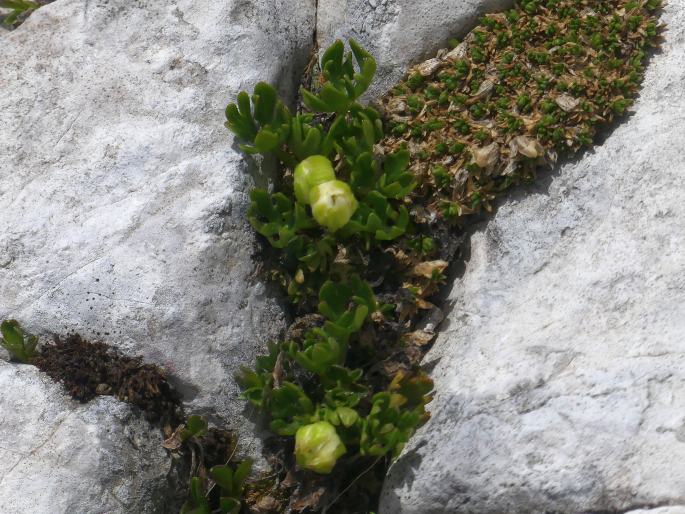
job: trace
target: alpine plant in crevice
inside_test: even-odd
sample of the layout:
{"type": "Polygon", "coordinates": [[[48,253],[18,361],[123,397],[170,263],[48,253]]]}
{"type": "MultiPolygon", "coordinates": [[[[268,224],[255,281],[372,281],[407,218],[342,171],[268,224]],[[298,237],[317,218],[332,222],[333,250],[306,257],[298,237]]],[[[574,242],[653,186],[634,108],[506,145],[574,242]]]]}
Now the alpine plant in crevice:
{"type": "MultiPolygon", "coordinates": [[[[273,247],[273,275],[281,281],[300,316],[283,341],[269,344],[269,355],[258,358],[255,368],[244,368],[237,378],[248,400],[268,416],[271,430],[280,437],[291,438],[294,455],[282,463],[285,470],[307,470],[312,481],[341,467],[356,471],[379,465],[384,469],[391,458],[397,456],[416,428],[426,421],[432,383],[414,363],[388,371],[377,367],[402,347],[401,336],[419,310],[400,311],[394,297],[402,286],[380,287],[377,278],[385,275],[396,256],[384,253],[403,247],[423,263],[425,251],[411,249],[418,233],[410,221],[408,196],[417,184],[407,169],[409,155],[405,148],[380,156],[376,148],[384,136],[379,112],[357,101],[370,85],[377,66],[373,58],[352,40],[350,53],[339,40],[324,53],[321,63],[323,82],[315,92],[302,90],[302,98],[310,113],[292,114],[277,97],[273,87],[260,82],[251,96],[244,92],[226,109],[227,127],[235,133],[245,153],[274,154],[286,168],[275,193],[257,189],[251,192],[250,223],[273,247]],[[380,267],[367,265],[376,258],[380,267]]],[[[427,262],[428,280],[438,283],[443,277],[427,262]]],[[[412,303],[423,294],[406,291],[412,303]]],[[[330,493],[348,484],[340,483],[330,493]]]]}
{"type": "MultiPolygon", "coordinates": [[[[237,376],[246,399],[264,414],[275,437],[266,447],[273,474],[247,482],[242,508],[256,512],[268,504],[273,511],[367,512],[375,508],[384,472],[417,428],[427,420],[433,382],[418,367],[443,314],[431,301],[444,282],[447,265],[458,250],[462,228],[471,214],[492,209],[494,199],[515,184],[533,181],[537,170],[592,144],[600,129],[628,111],[643,79],[646,53],[659,42],[658,0],[531,0],[503,13],[485,15],[465,39],[417,66],[375,108],[358,102],[377,70],[375,60],[352,40],[349,53],[338,40],[323,55],[312,89],[300,91],[307,112],[291,113],[269,84],[259,83],[251,96],[243,91],[226,110],[227,124],[247,154],[273,154],[283,167],[270,192],[256,188],[251,194],[250,223],[271,247],[265,254],[269,277],[281,284],[291,301],[296,318],[281,342],[269,342],[268,353],[237,376]]],[[[196,496],[212,481],[194,483],[196,496]]]]}

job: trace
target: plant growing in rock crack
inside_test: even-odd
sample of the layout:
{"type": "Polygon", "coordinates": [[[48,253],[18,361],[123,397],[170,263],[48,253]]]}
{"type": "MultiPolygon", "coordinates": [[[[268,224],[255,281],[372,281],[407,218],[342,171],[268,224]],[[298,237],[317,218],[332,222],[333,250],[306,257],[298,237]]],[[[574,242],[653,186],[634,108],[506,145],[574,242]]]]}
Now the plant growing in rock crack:
{"type": "Polygon", "coordinates": [[[264,83],[257,84],[251,97],[245,92],[238,94],[237,103],[226,108],[227,126],[242,142],[241,149],[247,153],[273,154],[289,168],[288,179],[294,174],[295,195],[283,191],[272,194],[258,188],[251,193],[250,221],[257,232],[266,237],[271,245],[281,250],[279,272],[292,298],[297,301],[307,297],[314,297],[325,280],[342,268],[335,259],[342,247],[363,244],[365,248],[398,238],[410,229],[409,213],[402,200],[417,184],[407,169],[409,154],[401,149],[382,158],[374,155],[374,147],[382,138],[383,132],[379,114],[372,108],[363,106],[357,101],[371,83],[376,67],[374,59],[354,42],[350,41],[351,51],[346,54],[343,43],[337,40],[324,54],[321,63],[323,84],[317,93],[301,90],[304,102],[314,113],[292,115],[271,86],[264,83]]]}
{"type": "Polygon", "coordinates": [[[599,126],[627,111],[643,76],[645,50],[656,43],[659,30],[655,13],[660,1],[613,0],[580,4],[572,0],[529,0],[504,13],[486,15],[464,41],[410,71],[409,76],[381,101],[381,113],[357,101],[369,86],[376,64],[354,41],[348,54],[338,41],[321,58],[321,79],[313,92],[301,90],[303,104],[313,112],[292,115],[267,84],[258,84],[252,97],[243,92],[227,110],[228,125],[248,153],[273,153],[286,168],[273,193],[255,189],[249,214],[251,224],[271,245],[275,259],[273,274],[285,288],[300,315],[281,342],[269,344],[269,354],[258,358],[254,369],[244,368],[237,377],[247,399],[269,417],[271,431],[294,443],[294,459],[283,466],[292,473],[295,466],[322,475],[354,469],[354,481],[367,472],[358,463],[390,462],[426,417],[432,381],[416,367],[442,314],[429,300],[445,280],[447,261],[455,255],[454,228],[466,215],[491,208],[494,198],[515,184],[533,179],[536,168],[591,144],[599,126]],[[389,134],[384,136],[382,120],[389,121],[389,134]]]}
{"type": "Polygon", "coordinates": [[[209,478],[193,477],[190,482],[189,493],[190,498],[182,507],[181,514],[238,514],[241,508],[245,482],[250,472],[252,464],[248,459],[235,466],[221,465],[212,467],[209,472],[209,478]],[[212,501],[212,494],[217,497],[219,501],[212,501]],[[206,484],[211,481],[211,485],[206,484]],[[216,489],[218,494],[214,494],[216,489]]]}
{"type": "Polygon", "coordinates": [[[36,356],[36,347],[38,340],[36,336],[29,334],[24,331],[16,320],[5,320],[0,325],[0,335],[1,333],[0,343],[8,352],[12,360],[23,363],[29,362],[32,358],[36,356]]]}
{"type": "Polygon", "coordinates": [[[208,423],[203,417],[196,415],[190,415],[187,420],[184,427],[180,430],[180,439],[182,443],[192,438],[200,437],[206,433],[208,427],[208,423]]]}
{"type": "Polygon", "coordinates": [[[346,448],[355,448],[362,455],[382,456],[388,454],[397,455],[416,427],[426,420],[425,405],[430,399],[428,395],[432,387],[432,382],[419,372],[405,376],[399,373],[395,379],[399,385],[404,378],[424,385],[425,389],[418,402],[408,396],[393,383],[386,392],[375,395],[363,379],[363,370],[345,367],[350,346],[369,317],[373,315],[382,316],[379,306],[369,285],[355,275],[347,282],[328,282],[321,288],[319,312],[326,320],[323,326],[307,330],[300,341],[288,341],[277,345],[272,343],[269,356],[258,358],[256,370],[244,368],[238,377],[246,398],[271,417],[270,428],[280,436],[296,436],[296,454],[299,465],[318,472],[330,473],[337,458],[346,453],[346,448]],[[312,446],[328,447],[332,445],[336,450],[323,459],[319,453],[312,451],[312,446]],[[322,439],[335,440],[335,444],[321,443],[322,439]],[[331,431],[336,428],[335,437],[331,431]]]}
{"type": "Polygon", "coordinates": [[[407,168],[409,154],[404,148],[381,156],[373,149],[383,138],[383,128],[378,112],[357,102],[370,85],[376,68],[375,60],[352,40],[347,54],[342,42],[337,41],[324,53],[321,61],[322,81],[317,91],[301,90],[303,102],[313,113],[292,115],[268,84],[258,83],[251,97],[244,92],[226,109],[227,127],[236,134],[245,153],[272,153],[285,165],[284,187],[273,194],[261,189],[252,190],[249,220],[257,232],[266,238],[277,254],[282,279],[293,302],[314,304],[318,322],[307,325],[299,335],[269,346],[269,354],[258,358],[254,369],[243,368],[237,377],[246,399],[269,416],[271,430],[282,437],[294,437],[294,460],[300,468],[319,474],[331,473],[341,458],[349,462],[397,455],[416,428],[428,418],[425,409],[433,383],[417,369],[397,374],[383,386],[372,384],[362,368],[350,364],[374,361],[375,350],[365,336],[395,317],[395,305],[378,302],[372,287],[343,255],[354,252],[363,255],[387,250],[389,244],[413,232],[405,199],[418,184],[407,168]],[[396,384],[412,382],[424,386],[420,397],[408,397],[396,384]]]}
{"type": "Polygon", "coordinates": [[[188,499],[181,508],[181,514],[238,514],[241,509],[245,483],[252,466],[252,461],[248,459],[237,463],[232,463],[235,441],[234,437],[229,437],[228,455],[218,456],[206,455],[210,448],[217,446],[216,438],[218,433],[228,434],[224,432],[210,429],[207,420],[202,416],[190,415],[184,424],[179,426],[169,439],[164,442],[164,447],[171,450],[179,450],[182,446],[191,450],[191,471],[193,475],[189,483],[188,499]],[[208,460],[220,458],[222,463],[209,467],[208,460]]]}

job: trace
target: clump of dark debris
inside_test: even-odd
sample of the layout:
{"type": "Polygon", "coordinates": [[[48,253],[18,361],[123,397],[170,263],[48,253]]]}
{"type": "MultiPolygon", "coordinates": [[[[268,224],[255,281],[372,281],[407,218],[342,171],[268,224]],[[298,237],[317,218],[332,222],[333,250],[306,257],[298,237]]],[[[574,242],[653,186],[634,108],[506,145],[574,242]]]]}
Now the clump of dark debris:
{"type": "MultiPolygon", "coordinates": [[[[231,431],[209,426],[203,418],[204,427],[200,432],[186,438],[180,436],[188,424],[181,401],[181,396],[169,382],[163,370],[154,364],[144,363],[141,357],[128,357],[102,341],[92,342],[75,333],[62,337],[53,335],[53,342],[42,346],[31,362],[54,380],[62,383],[72,397],[84,404],[99,395],[109,395],[138,407],[148,421],[159,426],[165,439],[163,446],[175,456],[173,473],[179,483],[186,483],[189,478],[198,476],[206,479],[210,468],[232,462],[237,444],[237,436],[231,431]]],[[[185,488],[181,487],[170,501],[180,507],[187,495],[185,488]]]]}
{"type": "Polygon", "coordinates": [[[148,421],[174,426],[183,422],[183,414],[180,401],[180,396],[168,381],[163,371],[155,365],[143,363],[140,357],[133,358],[122,355],[115,349],[102,342],[89,342],[76,333],[62,338],[55,334],[53,344],[43,345],[33,363],[54,380],[62,383],[73,398],[83,402],[88,402],[98,395],[111,395],[122,401],[130,403],[141,409],[148,421]]]}

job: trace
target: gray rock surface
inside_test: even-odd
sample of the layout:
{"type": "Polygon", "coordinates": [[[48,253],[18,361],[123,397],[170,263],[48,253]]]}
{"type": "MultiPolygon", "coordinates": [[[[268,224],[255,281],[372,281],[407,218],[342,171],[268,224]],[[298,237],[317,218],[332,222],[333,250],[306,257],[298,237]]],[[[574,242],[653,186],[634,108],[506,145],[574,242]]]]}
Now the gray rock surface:
{"type": "Polygon", "coordinates": [[[672,506],[670,507],[660,507],[652,509],[647,509],[631,510],[625,514],[685,514],[685,506],[672,506]]]}
{"type": "Polygon", "coordinates": [[[345,39],[354,38],[375,57],[379,65],[377,77],[370,89],[368,97],[372,97],[386,92],[398,82],[412,65],[434,55],[437,50],[446,46],[449,38],[462,37],[472,29],[478,17],[484,13],[503,9],[512,5],[514,0],[322,0],[318,0],[317,41],[321,51],[337,38],[345,39]]]}
{"type": "Polygon", "coordinates": [[[672,0],[665,9],[664,20],[669,26],[663,51],[653,58],[634,114],[614,130],[603,144],[576,162],[566,164],[538,186],[505,201],[495,216],[471,236],[471,254],[462,277],[455,281],[450,296],[453,306],[443,333],[426,361],[435,364],[437,398],[431,405],[433,419],[418,433],[391,471],[386,484],[381,512],[386,514],[596,512],[625,512],[664,506],[672,507],[648,512],[682,512],[685,507],[685,156],[685,0],[672,0]]]}
{"type": "Polygon", "coordinates": [[[0,319],[15,317],[34,333],[77,331],[90,338],[100,338],[165,367],[178,382],[189,409],[242,430],[246,443],[254,427],[244,419],[233,375],[240,365],[251,363],[262,346],[284,326],[282,311],[274,297],[254,275],[255,237],[245,218],[249,189],[267,178],[255,162],[243,159],[223,125],[226,104],[261,79],[278,85],[282,94],[290,99],[311,51],[315,11],[313,0],[90,0],[59,0],[35,12],[20,29],[3,35],[3,50],[0,54],[0,219],[0,319]]]}
{"type": "Polygon", "coordinates": [[[131,408],[111,397],[102,397],[84,406],[68,398],[60,385],[56,384],[32,366],[10,365],[0,360],[0,486],[0,512],[5,514],[64,513],[110,514],[115,513],[167,513],[171,496],[167,481],[171,468],[171,460],[161,446],[161,432],[131,412],[131,408]]]}
{"type": "MultiPolygon", "coordinates": [[[[261,347],[284,326],[283,312],[274,296],[254,275],[255,238],[246,221],[247,194],[256,181],[265,182],[270,167],[243,158],[223,124],[225,104],[260,80],[271,81],[290,99],[312,49],[315,11],[313,0],[60,0],[35,12],[20,28],[4,35],[0,57],[0,311],[0,319],[16,318],[33,333],[77,331],[89,338],[100,338],[167,368],[183,394],[188,412],[206,414],[210,419],[241,431],[241,449],[258,455],[258,444],[233,377],[239,366],[251,363],[261,347]]],[[[80,408],[65,400],[57,385],[51,387],[30,368],[14,368],[0,362],[0,513],[166,513],[168,458],[160,448],[160,433],[131,416],[129,407],[106,398],[80,408]]]]}

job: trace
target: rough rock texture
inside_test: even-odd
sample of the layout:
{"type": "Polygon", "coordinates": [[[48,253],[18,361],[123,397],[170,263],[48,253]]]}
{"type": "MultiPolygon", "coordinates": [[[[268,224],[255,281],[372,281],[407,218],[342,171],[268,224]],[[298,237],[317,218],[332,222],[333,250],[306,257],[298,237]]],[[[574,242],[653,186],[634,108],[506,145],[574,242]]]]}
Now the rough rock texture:
{"type": "Polygon", "coordinates": [[[674,506],[672,507],[660,507],[652,509],[647,509],[631,510],[625,514],[685,514],[685,506],[674,506]]]}
{"type": "Polygon", "coordinates": [[[32,366],[16,366],[0,361],[0,477],[0,513],[90,513],[94,514],[127,513],[167,513],[170,497],[166,479],[171,469],[171,460],[161,446],[161,432],[151,427],[139,416],[133,414],[130,407],[109,397],[103,397],[87,405],[81,405],[69,399],[60,387],[32,366]]]}
{"type": "Polygon", "coordinates": [[[3,35],[3,50],[0,54],[0,233],[0,319],[15,317],[34,333],[77,331],[90,338],[100,338],[166,367],[178,381],[189,411],[207,414],[250,435],[254,428],[244,420],[233,375],[240,365],[252,362],[260,347],[283,327],[282,311],[266,287],[254,275],[255,236],[245,219],[248,192],[256,181],[266,181],[255,162],[243,159],[223,125],[226,104],[261,79],[277,84],[284,95],[291,97],[311,51],[314,20],[314,0],[59,0],[35,12],[18,30],[3,35]]]}
{"type": "Polygon", "coordinates": [[[674,508],[647,512],[682,512],[685,507],[685,201],[685,0],[672,0],[663,15],[669,27],[663,52],[653,58],[635,114],[622,124],[594,152],[561,167],[550,179],[504,203],[494,218],[472,234],[470,256],[462,277],[455,282],[451,295],[453,306],[446,328],[427,360],[435,366],[437,396],[431,407],[433,418],[419,433],[390,472],[381,510],[385,514],[596,512],[624,512],[670,505],[674,508]]]}
{"type": "Polygon", "coordinates": [[[431,56],[439,49],[447,46],[447,42],[450,38],[463,36],[471,29],[481,14],[503,9],[512,5],[512,0],[323,0],[318,0],[317,41],[321,51],[337,38],[345,39],[354,38],[377,59],[379,66],[377,77],[369,92],[369,98],[387,91],[397,83],[411,66],[431,56]]]}

